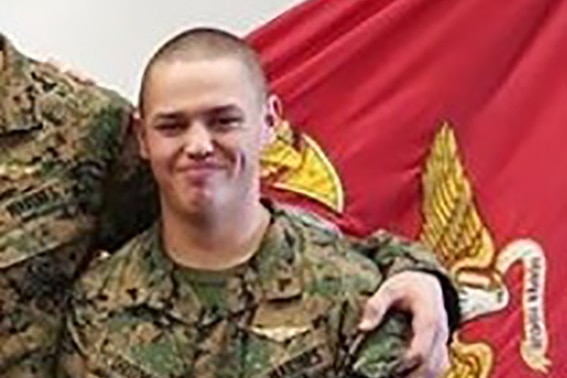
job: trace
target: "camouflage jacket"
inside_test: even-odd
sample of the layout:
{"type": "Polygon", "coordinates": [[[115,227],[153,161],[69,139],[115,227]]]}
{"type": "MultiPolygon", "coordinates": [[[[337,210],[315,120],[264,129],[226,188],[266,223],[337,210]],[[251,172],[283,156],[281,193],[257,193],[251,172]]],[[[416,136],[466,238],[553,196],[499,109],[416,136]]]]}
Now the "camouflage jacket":
{"type": "Polygon", "coordinates": [[[204,272],[180,267],[167,258],[162,249],[157,225],[133,239],[117,252],[98,262],[79,280],[73,294],[62,364],[69,377],[196,377],[201,378],[320,377],[393,377],[409,338],[409,324],[402,314],[391,314],[382,326],[365,338],[356,331],[364,300],[375,291],[385,277],[406,268],[436,269],[435,262],[420,255],[425,251],[382,232],[360,241],[345,238],[342,234],[310,214],[271,204],[272,222],[256,254],[245,264],[223,272],[204,272]],[[381,256],[377,265],[361,253],[375,252],[381,256]]]}
{"type": "MultiPolygon", "coordinates": [[[[7,39],[0,35],[0,377],[43,377],[52,374],[55,349],[55,338],[59,331],[65,293],[78,266],[95,241],[93,237],[95,226],[102,226],[98,241],[108,242],[115,237],[108,231],[116,229],[109,223],[96,224],[102,219],[103,209],[113,209],[113,204],[105,201],[104,192],[110,193],[132,177],[125,169],[121,168],[120,180],[111,183],[110,177],[115,169],[120,169],[114,163],[119,160],[125,164],[141,165],[120,157],[125,148],[125,141],[130,109],[128,103],[112,92],[90,85],[82,85],[59,73],[50,66],[31,60],[18,52],[7,39]]],[[[118,221],[124,207],[120,206],[120,211],[105,218],[118,221]]],[[[123,225],[120,231],[124,235],[129,229],[123,225]]]]}

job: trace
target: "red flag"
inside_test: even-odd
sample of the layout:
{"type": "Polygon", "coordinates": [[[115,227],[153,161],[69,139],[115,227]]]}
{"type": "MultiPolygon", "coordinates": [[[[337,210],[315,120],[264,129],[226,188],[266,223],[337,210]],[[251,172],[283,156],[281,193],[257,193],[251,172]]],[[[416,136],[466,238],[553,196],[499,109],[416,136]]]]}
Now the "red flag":
{"type": "Polygon", "coordinates": [[[453,377],[561,377],[567,374],[567,332],[563,329],[567,300],[562,290],[567,241],[567,11],[567,2],[558,0],[474,1],[428,0],[310,0],[288,12],[253,33],[248,39],[261,53],[273,90],[283,99],[283,115],[301,135],[286,136],[297,155],[280,148],[270,156],[285,161],[284,168],[273,167],[268,173],[278,188],[302,194],[293,200],[313,208],[315,201],[334,208],[333,219],[350,232],[364,233],[382,226],[432,245],[461,287],[468,322],[452,347],[453,377]],[[341,187],[331,193],[329,181],[341,187]],[[326,168],[319,181],[311,179],[326,168]]]}

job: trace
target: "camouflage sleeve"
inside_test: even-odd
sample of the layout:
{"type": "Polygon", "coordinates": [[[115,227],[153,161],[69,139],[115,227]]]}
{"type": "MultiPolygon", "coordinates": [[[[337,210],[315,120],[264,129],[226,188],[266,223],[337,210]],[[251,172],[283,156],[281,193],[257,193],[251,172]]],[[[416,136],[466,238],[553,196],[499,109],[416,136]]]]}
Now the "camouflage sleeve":
{"type": "Polygon", "coordinates": [[[410,319],[406,315],[399,313],[390,313],[379,327],[373,332],[364,334],[362,333],[358,334],[350,346],[347,356],[347,360],[344,371],[341,376],[345,376],[351,378],[390,378],[398,376],[401,370],[404,359],[404,354],[408,347],[411,336],[410,323],[410,319]]]}
{"type": "Polygon", "coordinates": [[[392,234],[383,230],[379,230],[366,238],[352,240],[352,248],[371,259],[376,265],[385,279],[403,271],[412,270],[422,271],[433,275],[438,278],[441,285],[445,307],[448,317],[449,328],[452,334],[459,325],[461,317],[459,305],[458,294],[456,289],[448,274],[435,257],[435,253],[423,245],[392,234]]]}
{"type": "Polygon", "coordinates": [[[392,234],[383,230],[379,230],[368,237],[363,239],[354,239],[352,245],[353,249],[371,259],[377,266],[384,277],[389,277],[404,270],[416,270],[437,271],[444,274],[445,270],[438,262],[433,252],[424,246],[420,244],[392,234]]]}
{"type": "Polygon", "coordinates": [[[395,377],[404,360],[403,358],[411,339],[411,326],[409,316],[400,312],[388,312],[383,322],[373,332],[361,332],[358,327],[363,307],[369,297],[377,290],[383,279],[372,262],[354,253],[346,253],[351,263],[348,271],[343,271],[341,288],[343,301],[339,331],[339,340],[336,372],[338,377],[361,378],[390,378],[395,377]]]}

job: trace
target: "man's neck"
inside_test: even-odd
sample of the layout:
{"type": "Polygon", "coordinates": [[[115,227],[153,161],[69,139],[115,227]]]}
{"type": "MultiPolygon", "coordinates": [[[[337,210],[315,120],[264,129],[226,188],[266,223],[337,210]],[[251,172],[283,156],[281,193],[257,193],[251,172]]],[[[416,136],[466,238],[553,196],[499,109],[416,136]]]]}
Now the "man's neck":
{"type": "Polygon", "coordinates": [[[218,214],[213,212],[205,216],[188,217],[165,213],[162,214],[162,236],[165,252],[173,261],[183,266],[199,270],[218,271],[228,269],[248,261],[258,249],[270,222],[270,213],[258,200],[250,204],[236,207],[218,214]]]}

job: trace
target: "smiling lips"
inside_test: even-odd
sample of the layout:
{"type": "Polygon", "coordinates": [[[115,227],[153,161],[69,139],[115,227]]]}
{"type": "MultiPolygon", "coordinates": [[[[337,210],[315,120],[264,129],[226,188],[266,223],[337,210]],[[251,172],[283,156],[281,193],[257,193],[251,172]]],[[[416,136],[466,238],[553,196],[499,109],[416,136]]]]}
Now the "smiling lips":
{"type": "Polygon", "coordinates": [[[177,170],[181,175],[193,184],[200,185],[204,184],[209,177],[215,173],[220,171],[224,169],[223,167],[217,164],[211,163],[192,163],[179,168],[177,170]]]}

